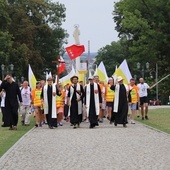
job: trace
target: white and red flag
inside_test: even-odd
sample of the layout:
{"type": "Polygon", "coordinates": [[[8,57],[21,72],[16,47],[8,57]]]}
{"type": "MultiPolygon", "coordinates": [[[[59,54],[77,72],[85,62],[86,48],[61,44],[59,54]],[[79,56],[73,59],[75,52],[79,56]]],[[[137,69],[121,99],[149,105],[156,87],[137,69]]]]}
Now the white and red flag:
{"type": "Polygon", "coordinates": [[[64,58],[63,60],[63,57],[59,56],[58,61],[59,61],[58,70],[58,74],[60,74],[66,70],[64,58]]]}

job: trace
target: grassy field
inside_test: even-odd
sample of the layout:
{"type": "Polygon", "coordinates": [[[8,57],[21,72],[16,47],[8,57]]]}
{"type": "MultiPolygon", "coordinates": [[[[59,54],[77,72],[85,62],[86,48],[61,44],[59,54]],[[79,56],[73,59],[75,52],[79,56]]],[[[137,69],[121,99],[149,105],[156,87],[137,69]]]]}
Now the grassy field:
{"type": "Polygon", "coordinates": [[[140,118],[136,118],[136,120],[142,123],[157,129],[165,132],[169,134],[170,134],[170,109],[168,108],[160,109],[162,108],[158,109],[160,108],[156,109],[150,109],[149,111],[149,115],[148,113],[149,120],[141,120],[141,116],[140,118]]]}
{"type": "MultiPolygon", "coordinates": [[[[20,122],[20,120],[19,120],[17,128],[19,129],[17,131],[9,130],[9,127],[0,127],[0,157],[11,147],[26,133],[35,125],[35,122],[33,117],[31,117],[31,121],[30,126],[22,126],[20,122]]],[[[2,119],[2,115],[0,112],[0,120],[2,119]]]]}

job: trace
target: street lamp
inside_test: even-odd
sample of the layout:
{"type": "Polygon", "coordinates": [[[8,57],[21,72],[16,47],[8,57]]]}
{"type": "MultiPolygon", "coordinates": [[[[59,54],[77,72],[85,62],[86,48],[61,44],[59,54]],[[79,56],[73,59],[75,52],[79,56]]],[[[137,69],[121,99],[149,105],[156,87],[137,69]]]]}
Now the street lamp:
{"type": "MultiPolygon", "coordinates": [[[[155,72],[155,82],[158,82],[158,64],[156,62],[155,71],[151,71],[150,74],[151,78],[153,78],[152,73],[153,72],[155,72]]],[[[159,97],[158,92],[159,94],[158,89],[158,83],[156,86],[156,100],[160,99],[157,97],[159,97]]]]}
{"type": "Polygon", "coordinates": [[[23,75],[21,78],[21,83],[23,83],[24,79],[23,75]]]}
{"type": "MultiPolygon", "coordinates": [[[[3,64],[1,66],[2,75],[2,79],[4,79],[4,75],[9,73],[8,67],[4,67],[6,66],[3,64]],[[6,68],[6,69],[5,70],[5,68],[6,68]]],[[[9,65],[10,69],[10,73],[12,74],[14,69],[14,65],[12,64],[9,65]]]]}
{"type": "Polygon", "coordinates": [[[135,82],[137,79],[137,75],[134,75],[135,82]]]}
{"type": "MultiPolygon", "coordinates": [[[[149,63],[147,61],[146,66],[146,71],[144,66],[143,65],[141,70],[142,78],[144,78],[145,71],[146,72],[148,72],[149,68],[149,63]]],[[[141,67],[141,65],[138,61],[137,66],[137,68],[140,69],[141,67]]]]}

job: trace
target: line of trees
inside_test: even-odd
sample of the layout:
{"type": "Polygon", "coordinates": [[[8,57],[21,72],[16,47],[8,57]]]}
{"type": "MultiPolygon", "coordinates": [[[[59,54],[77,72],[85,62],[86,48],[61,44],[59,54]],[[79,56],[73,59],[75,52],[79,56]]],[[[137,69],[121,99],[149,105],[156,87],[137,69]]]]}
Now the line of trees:
{"type": "Polygon", "coordinates": [[[51,62],[56,59],[59,54],[63,54],[64,51],[63,44],[67,42],[66,38],[68,37],[67,31],[62,28],[62,24],[65,20],[66,15],[65,13],[66,9],[64,5],[58,2],[54,3],[49,0],[1,0],[0,3],[0,64],[8,65],[12,63],[14,66],[14,72],[15,76],[20,77],[22,76],[27,77],[28,69],[28,64],[30,64],[38,79],[41,79],[43,74],[48,68],[52,68],[55,73],[55,65],[51,62]]]}
{"type": "MultiPolygon", "coordinates": [[[[96,61],[97,65],[101,61],[103,61],[110,76],[113,74],[116,65],[122,63],[123,59],[127,59],[133,77],[135,75],[137,75],[138,79],[141,75],[136,65],[139,61],[143,67],[147,61],[150,63],[149,72],[146,72],[145,77],[146,81],[150,84],[153,84],[155,81],[155,67],[157,63],[159,72],[158,76],[158,80],[170,73],[170,21],[170,0],[163,1],[157,0],[122,0],[114,4],[113,17],[114,21],[116,24],[116,29],[119,34],[120,41],[114,42],[100,49],[96,61]],[[151,73],[154,78],[151,78],[151,73]]],[[[169,86],[170,82],[170,78],[168,78],[159,84],[159,98],[163,101],[168,101],[168,97],[170,94],[170,90],[169,86]]],[[[152,91],[153,96],[155,96],[155,90],[152,91]]]]}

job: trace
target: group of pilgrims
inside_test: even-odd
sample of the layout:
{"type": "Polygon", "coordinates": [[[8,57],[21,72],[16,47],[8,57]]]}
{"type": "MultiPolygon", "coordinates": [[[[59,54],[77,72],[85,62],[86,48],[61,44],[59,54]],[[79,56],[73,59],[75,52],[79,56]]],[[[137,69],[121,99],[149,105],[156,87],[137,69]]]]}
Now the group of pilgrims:
{"type": "MultiPolygon", "coordinates": [[[[119,123],[123,125],[123,127],[127,127],[127,123],[135,124],[134,120],[138,110],[139,100],[139,87],[135,83],[135,79],[131,79],[129,84],[127,85],[123,83],[123,79],[120,75],[115,81],[112,77],[108,79],[108,83],[104,85],[104,82],[99,80],[99,76],[89,76],[87,85],[83,85],[83,82],[76,76],[71,77],[70,84],[66,84],[64,87],[61,83],[53,83],[53,78],[48,76],[47,81],[43,80],[36,82],[36,88],[32,90],[29,86],[28,81],[24,81],[20,87],[13,79],[11,75],[7,75],[2,82],[0,86],[1,105],[2,115],[3,113],[2,122],[3,122],[2,127],[10,127],[9,130],[17,130],[18,118],[18,110],[21,117],[21,122],[24,127],[30,125],[30,117],[32,113],[35,118],[35,127],[42,127],[43,124],[47,124],[50,129],[53,129],[59,126],[63,125],[62,121],[70,122],[70,124],[74,129],[79,128],[82,121],[89,122],[89,128],[94,128],[100,124],[98,123],[103,123],[104,117],[108,118],[110,124],[114,124],[116,127],[119,123]]],[[[145,117],[147,120],[147,111],[145,117]]]]}

